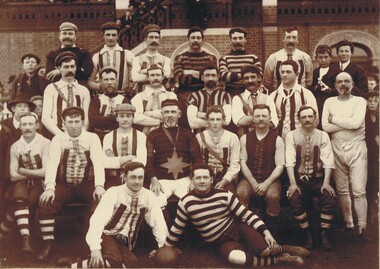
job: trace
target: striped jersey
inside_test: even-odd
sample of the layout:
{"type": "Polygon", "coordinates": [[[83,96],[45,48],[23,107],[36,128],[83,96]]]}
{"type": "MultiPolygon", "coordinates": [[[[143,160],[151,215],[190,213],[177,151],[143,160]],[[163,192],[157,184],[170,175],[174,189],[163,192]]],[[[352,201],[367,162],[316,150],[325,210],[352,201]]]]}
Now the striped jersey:
{"type": "Polygon", "coordinates": [[[197,194],[194,190],[190,192],[181,199],[178,204],[176,218],[169,232],[165,245],[174,246],[183,232],[187,222],[190,221],[200,234],[205,241],[210,243],[213,242],[222,236],[236,219],[247,224],[262,234],[267,228],[263,221],[256,215],[240,203],[235,195],[229,191],[212,188],[206,195],[197,194]]]}

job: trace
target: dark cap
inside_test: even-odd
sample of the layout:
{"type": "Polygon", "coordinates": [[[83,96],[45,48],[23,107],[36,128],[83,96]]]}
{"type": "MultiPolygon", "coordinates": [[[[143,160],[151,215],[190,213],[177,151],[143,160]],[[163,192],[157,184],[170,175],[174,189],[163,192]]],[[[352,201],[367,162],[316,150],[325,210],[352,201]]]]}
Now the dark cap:
{"type": "Polygon", "coordinates": [[[113,29],[119,31],[120,31],[120,27],[119,25],[115,23],[110,21],[111,22],[107,22],[102,25],[101,26],[101,30],[103,31],[107,30],[111,30],[113,29]]]}
{"type": "Polygon", "coordinates": [[[69,51],[65,51],[61,53],[55,58],[55,65],[56,67],[60,66],[60,65],[63,60],[70,59],[74,59],[77,64],[77,57],[73,52],[69,51]]]}
{"type": "Polygon", "coordinates": [[[41,95],[34,95],[36,96],[32,96],[29,101],[32,102],[36,100],[43,100],[43,96],[41,95]]]}
{"type": "Polygon", "coordinates": [[[114,112],[117,113],[115,114],[122,113],[134,114],[136,110],[135,106],[134,106],[131,104],[126,103],[122,103],[122,104],[117,105],[115,109],[114,108],[114,112]]]}
{"type": "Polygon", "coordinates": [[[165,107],[166,106],[170,106],[174,105],[178,107],[179,109],[181,106],[178,100],[174,99],[167,99],[161,102],[161,108],[165,107]]]}
{"type": "Polygon", "coordinates": [[[74,59],[77,64],[77,57],[73,52],[69,51],[65,51],[61,53],[55,58],[55,65],[56,67],[60,66],[61,62],[64,60],[70,59],[74,59]]]}
{"type": "Polygon", "coordinates": [[[12,111],[13,106],[17,105],[15,104],[23,103],[28,104],[29,107],[32,112],[36,107],[36,105],[34,103],[30,102],[28,98],[26,96],[22,95],[17,95],[13,100],[8,103],[10,111],[11,109],[12,111]]]}
{"type": "Polygon", "coordinates": [[[230,38],[232,34],[236,32],[239,32],[244,34],[244,37],[246,37],[248,33],[247,33],[246,29],[245,29],[241,27],[232,27],[229,32],[229,34],[230,38]]]}
{"type": "Polygon", "coordinates": [[[160,70],[163,72],[163,69],[161,65],[159,64],[154,64],[156,63],[152,64],[147,68],[147,72],[151,70],[159,69],[160,70]]]}
{"type": "Polygon", "coordinates": [[[64,22],[60,25],[59,30],[61,31],[74,30],[72,31],[78,32],[78,29],[76,25],[70,22],[64,22]]]}
{"type": "Polygon", "coordinates": [[[62,117],[64,120],[67,116],[75,114],[80,114],[82,119],[84,119],[84,110],[80,107],[76,106],[73,106],[65,108],[62,112],[62,117]]]}
{"type": "Polygon", "coordinates": [[[116,75],[117,77],[118,73],[117,71],[114,67],[110,66],[106,66],[102,68],[99,71],[99,77],[101,78],[103,73],[106,72],[114,72],[116,75]]]}
{"type": "Polygon", "coordinates": [[[160,30],[161,30],[159,26],[155,24],[149,24],[144,27],[142,33],[144,38],[148,33],[152,32],[156,32],[160,34],[160,30]]]}
{"type": "Polygon", "coordinates": [[[354,51],[354,47],[353,43],[352,43],[349,41],[345,39],[339,42],[338,43],[336,46],[336,51],[338,55],[339,48],[343,46],[349,46],[351,50],[351,53],[355,52],[354,51]]]}
{"type": "Polygon", "coordinates": [[[255,73],[262,78],[263,76],[261,67],[258,66],[246,65],[241,68],[241,74],[242,76],[246,73],[250,72],[255,73]]]}

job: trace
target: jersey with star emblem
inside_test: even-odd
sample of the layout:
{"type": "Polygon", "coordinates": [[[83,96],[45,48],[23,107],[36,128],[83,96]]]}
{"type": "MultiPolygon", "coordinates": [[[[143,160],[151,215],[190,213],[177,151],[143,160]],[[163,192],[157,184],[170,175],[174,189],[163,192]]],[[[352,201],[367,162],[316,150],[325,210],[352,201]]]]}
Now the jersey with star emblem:
{"type": "Polygon", "coordinates": [[[179,179],[190,175],[190,164],[202,161],[199,145],[193,134],[190,130],[179,127],[167,128],[168,131],[174,142],[177,134],[177,128],[180,128],[175,150],[174,147],[165,134],[162,128],[166,128],[161,126],[161,127],[149,133],[147,140],[147,152],[148,154],[146,170],[146,177],[150,183],[151,178],[155,176],[159,179],[179,179]]]}

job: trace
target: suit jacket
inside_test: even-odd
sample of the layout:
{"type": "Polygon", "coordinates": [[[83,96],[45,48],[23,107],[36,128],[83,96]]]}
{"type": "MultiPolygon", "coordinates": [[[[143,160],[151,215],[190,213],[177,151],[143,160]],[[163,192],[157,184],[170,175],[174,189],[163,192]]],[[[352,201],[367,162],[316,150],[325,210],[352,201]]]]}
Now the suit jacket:
{"type": "MultiPolygon", "coordinates": [[[[0,212],[4,212],[4,204],[5,200],[4,197],[6,190],[10,183],[9,179],[10,157],[10,147],[11,131],[5,126],[1,123],[0,125],[2,125],[2,129],[0,131],[0,212]]],[[[0,217],[2,217],[1,214],[3,213],[0,213],[0,217]]]]}
{"type": "Polygon", "coordinates": [[[47,85],[47,83],[46,79],[36,74],[32,77],[32,80],[36,80],[36,84],[32,84],[30,89],[25,82],[29,79],[26,73],[22,73],[18,77],[14,82],[12,86],[12,99],[13,99],[18,95],[22,94],[23,95],[27,95],[29,100],[32,96],[39,95],[43,96],[43,93],[47,85]]]}
{"type": "MultiPolygon", "coordinates": [[[[350,74],[352,78],[354,83],[354,87],[352,91],[352,95],[360,96],[366,99],[367,99],[368,89],[368,82],[365,70],[357,64],[351,61],[344,71],[350,74]]],[[[339,65],[339,61],[338,63],[335,63],[335,66],[340,69],[339,65]]]]}
{"type": "Polygon", "coordinates": [[[18,127],[17,130],[13,124],[13,117],[11,117],[6,119],[1,122],[2,125],[7,127],[10,131],[11,135],[10,142],[12,144],[17,141],[21,137],[22,133],[20,129],[18,127]]]}

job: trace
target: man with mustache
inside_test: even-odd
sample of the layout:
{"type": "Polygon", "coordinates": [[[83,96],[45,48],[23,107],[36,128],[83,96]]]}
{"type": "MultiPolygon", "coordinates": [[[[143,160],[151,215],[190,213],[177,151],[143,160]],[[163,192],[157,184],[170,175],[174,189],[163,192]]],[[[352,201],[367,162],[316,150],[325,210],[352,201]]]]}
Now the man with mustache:
{"type": "Polygon", "coordinates": [[[290,183],[287,194],[294,217],[300,228],[306,236],[306,242],[305,247],[311,250],[314,246],[311,229],[308,219],[308,209],[313,207],[313,201],[312,197],[317,197],[319,201],[320,211],[320,220],[322,248],[327,250],[332,248],[328,235],[334,215],[336,206],[335,192],[330,183],[332,170],[335,169],[334,157],[329,137],[327,133],[316,128],[317,112],[311,106],[305,105],[298,110],[297,115],[301,123],[301,127],[292,131],[287,135],[286,142],[286,167],[290,183]]]}
{"type": "MultiPolygon", "coordinates": [[[[86,241],[90,250],[90,258],[71,265],[71,268],[128,268],[135,267],[138,260],[133,251],[138,238],[138,234],[143,218],[152,229],[152,232],[156,240],[158,247],[162,247],[168,233],[163,215],[156,197],[153,192],[143,187],[145,173],[144,164],[137,162],[129,162],[123,169],[122,179],[124,184],[112,188],[107,190],[92,216],[90,220],[90,226],[86,236],[86,241]]],[[[68,268],[71,264],[65,264],[68,268]]],[[[64,263],[59,266],[63,267],[64,263]]]]}
{"type": "Polygon", "coordinates": [[[226,90],[232,97],[243,92],[245,87],[243,80],[240,73],[241,69],[244,65],[248,65],[261,67],[260,59],[255,54],[249,53],[245,50],[245,45],[247,41],[247,37],[248,33],[244,28],[238,27],[234,27],[230,29],[229,33],[231,49],[230,53],[226,55],[219,59],[220,76],[221,80],[226,83],[226,90]]]}
{"type": "Polygon", "coordinates": [[[5,238],[11,230],[13,222],[15,221],[19,230],[22,240],[21,253],[26,254],[34,252],[31,242],[30,227],[30,220],[34,220],[34,213],[38,205],[38,199],[43,190],[43,179],[45,175],[46,164],[48,156],[50,141],[36,132],[38,127],[38,117],[35,113],[29,112],[25,112],[20,117],[20,129],[22,133],[22,137],[13,144],[10,149],[10,175],[11,185],[5,196],[8,202],[8,207],[3,221],[0,226],[0,240],[5,238]]]}
{"type": "Polygon", "coordinates": [[[165,99],[161,105],[161,111],[163,119],[163,125],[149,133],[147,140],[147,160],[146,173],[147,181],[150,185],[150,189],[158,196],[160,206],[163,208],[167,205],[167,199],[174,194],[176,197],[181,198],[189,191],[190,183],[189,172],[190,174],[190,165],[202,160],[199,145],[195,137],[191,131],[178,125],[178,121],[181,114],[179,102],[175,99],[165,99]]]}
{"type": "Polygon", "coordinates": [[[316,100],[312,92],[296,82],[299,74],[298,64],[292,60],[287,60],[282,62],[280,68],[281,78],[282,82],[278,89],[270,94],[270,97],[273,98],[276,108],[279,121],[277,129],[280,136],[285,140],[288,133],[301,125],[296,115],[299,108],[303,105],[307,104],[313,107],[317,112],[318,109],[316,100]]]}
{"type": "Polygon", "coordinates": [[[90,94],[87,88],[79,84],[75,78],[75,74],[77,69],[77,64],[78,60],[76,55],[72,52],[66,51],[58,55],[55,60],[55,64],[61,75],[61,79],[59,81],[50,83],[46,88],[44,92],[44,98],[42,116],[42,122],[47,129],[52,135],[63,134],[62,112],[65,108],[73,106],[81,107],[85,111],[84,123],[84,127],[88,129],[88,113],[90,101],[90,94]]]}
{"type": "Polygon", "coordinates": [[[213,171],[212,175],[214,180],[213,184],[214,188],[225,189],[235,193],[235,185],[240,169],[239,161],[240,147],[239,140],[236,134],[224,129],[223,126],[226,120],[226,116],[223,109],[220,105],[213,105],[208,108],[204,119],[207,121],[207,129],[197,134],[196,138],[199,144],[204,162],[208,164],[213,171]]]}
{"type": "MultiPolygon", "coordinates": [[[[213,65],[217,66],[217,58],[213,55],[203,50],[202,46],[204,42],[204,34],[202,28],[195,26],[188,30],[187,36],[189,48],[187,51],[176,56],[174,60],[173,74],[179,84],[178,93],[177,93],[179,101],[183,105],[181,111],[186,112],[186,104],[189,95],[203,88],[204,84],[201,76],[201,72],[204,66],[213,65]]],[[[185,127],[189,127],[186,113],[184,113],[180,121],[180,124],[185,127]]]]}
{"type": "Polygon", "coordinates": [[[145,86],[145,90],[137,94],[132,98],[131,103],[136,109],[134,120],[134,124],[138,126],[139,130],[142,130],[145,135],[149,135],[149,132],[159,127],[163,121],[163,117],[161,111],[161,104],[163,100],[170,99],[178,99],[175,93],[166,90],[163,85],[164,75],[164,71],[162,67],[158,64],[151,64],[147,69],[148,85],[145,86]]]}
{"type": "Polygon", "coordinates": [[[89,107],[89,118],[90,130],[96,133],[99,137],[102,142],[105,135],[110,132],[118,128],[118,124],[116,120],[116,115],[114,111],[117,105],[124,103],[129,103],[128,98],[118,94],[118,74],[116,69],[110,66],[107,66],[102,68],[99,72],[99,77],[100,81],[99,90],[100,88],[102,93],[98,96],[94,96],[91,100],[89,107]]]}
{"type": "Polygon", "coordinates": [[[11,137],[11,143],[13,143],[17,140],[22,136],[22,133],[20,128],[20,118],[23,113],[33,111],[36,107],[34,103],[30,102],[28,98],[24,95],[17,95],[13,100],[8,103],[9,110],[13,112],[13,117],[12,117],[2,120],[2,125],[7,127],[11,132],[12,136],[11,137]]]}
{"type": "Polygon", "coordinates": [[[193,92],[192,92],[187,101],[187,119],[189,123],[190,127],[194,132],[196,134],[202,131],[207,127],[207,123],[206,114],[208,108],[213,105],[220,105],[223,109],[225,116],[223,123],[226,127],[230,123],[231,119],[231,97],[224,89],[219,87],[218,82],[219,77],[218,74],[218,68],[214,65],[205,65],[200,72],[200,76],[204,86],[203,89],[193,92]]]}
{"type": "Polygon", "coordinates": [[[98,92],[103,93],[103,89],[101,87],[101,80],[97,81],[97,75],[100,80],[100,70],[106,66],[110,66],[116,69],[119,75],[118,78],[118,83],[116,87],[119,93],[125,93],[130,85],[129,84],[130,71],[134,57],[133,53],[119,46],[118,42],[120,29],[119,25],[113,22],[107,22],[100,27],[103,33],[103,37],[105,44],[101,50],[97,53],[93,55],[92,59],[94,67],[91,75],[88,81],[88,88],[94,92],[98,92]]]}
{"type": "Polygon", "coordinates": [[[266,222],[270,227],[272,231],[277,232],[278,217],[280,213],[280,206],[281,186],[280,177],[284,169],[285,162],[284,143],[282,139],[278,136],[276,131],[270,128],[271,118],[271,111],[269,106],[265,104],[256,104],[253,108],[252,118],[255,126],[255,128],[240,138],[240,148],[241,146],[240,156],[241,170],[244,177],[239,182],[236,188],[236,195],[241,203],[248,207],[251,205],[251,199],[256,198],[255,202],[264,201],[265,205],[265,215],[263,211],[263,215],[266,222]]]}
{"type": "Polygon", "coordinates": [[[356,63],[351,61],[351,58],[354,52],[354,45],[350,41],[346,40],[341,40],[336,46],[336,52],[340,61],[336,63],[335,62],[334,66],[342,71],[349,73],[354,83],[352,91],[352,95],[360,96],[366,99],[369,90],[368,87],[368,80],[366,75],[366,71],[356,63]]]}
{"type": "Polygon", "coordinates": [[[275,128],[278,123],[278,119],[277,114],[273,100],[268,94],[268,90],[262,85],[262,77],[263,79],[262,70],[260,67],[247,65],[242,67],[241,72],[241,76],[244,82],[246,88],[244,92],[234,97],[232,101],[232,110],[233,112],[232,119],[236,126],[238,126],[238,131],[237,133],[240,138],[244,134],[246,134],[254,128],[253,107],[257,104],[265,104],[269,106],[271,111],[271,128],[275,128]]]}
{"type": "Polygon", "coordinates": [[[91,74],[94,66],[92,61],[90,52],[88,50],[77,47],[75,44],[78,34],[78,29],[76,25],[70,22],[63,22],[59,28],[59,39],[62,45],[57,50],[53,50],[48,53],[46,57],[47,58],[46,67],[46,79],[51,82],[55,82],[59,81],[62,75],[60,71],[57,67],[55,60],[60,53],[65,52],[71,52],[75,54],[77,59],[77,68],[74,73],[75,73],[75,78],[81,85],[86,85],[87,81],[91,74]]]}
{"type": "Polygon", "coordinates": [[[62,120],[66,132],[57,134],[51,141],[44,184],[44,191],[41,195],[39,201],[40,205],[37,212],[43,243],[42,249],[38,257],[39,260],[45,261],[49,258],[53,248],[55,220],[57,215],[61,210],[64,205],[78,201],[86,203],[90,205],[90,213],[92,213],[104,193],[105,174],[101,156],[102,149],[99,137],[95,134],[83,130],[85,115],[85,111],[81,107],[73,106],[65,108],[62,112],[62,120]]]}
{"type": "Polygon", "coordinates": [[[122,184],[120,180],[120,172],[124,166],[131,162],[139,162],[146,166],[147,153],[146,144],[146,136],[141,132],[136,130],[133,126],[133,122],[135,110],[136,110],[134,106],[130,104],[121,104],[116,106],[114,112],[116,115],[116,120],[119,127],[111,132],[105,135],[103,143],[103,163],[106,170],[106,177],[105,188],[107,189],[112,186],[116,186],[122,184]]]}
{"type": "Polygon", "coordinates": [[[335,83],[335,87],[339,95],[336,97],[331,97],[327,99],[324,105],[322,116],[322,126],[325,131],[330,134],[332,147],[335,159],[335,164],[336,168],[333,172],[337,193],[345,224],[345,231],[351,231],[355,228],[353,220],[352,209],[352,202],[353,202],[358,224],[358,232],[361,237],[364,235],[367,225],[367,200],[366,195],[367,173],[367,148],[365,140],[365,125],[366,103],[365,99],[351,94],[354,84],[351,75],[346,72],[342,72],[337,75],[335,83]],[[352,189],[353,201],[351,201],[350,190],[350,185],[352,189]]]}
{"type": "Polygon", "coordinates": [[[171,75],[171,59],[163,55],[158,52],[160,44],[161,35],[160,34],[160,27],[155,24],[147,24],[142,31],[142,35],[146,44],[147,48],[145,53],[134,58],[132,65],[132,69],[131,74],[132,81],[136,83],[135,94],[140,92],[144,90],[145,86],[149,81],[147,72],[149,65],[156,64],[161,66],[163,71],[163,83],[164,85],[171,75]]]}
{"type": "Polygon", "coordinates": [[[284,44],[284,48],[270,55],[267,60],[265,64],[264,73],[264,86],[268,89],[270,93],[276,90],[282,82],[280,74],[280,69],[281,63],[287,60],[292,60],[296,62],[298,66],[299,74],[298,72],[297,83],[304,87],[309,88],[312,83],[313,77],[313,66],[311,58],[308,54],[296,48],[298,41],[298,31],[296,27],[286,28],[285,30],[283,42],[284,44]]]}
{"type": "Polygon", "coordinates": [[[21,94],[25,95],[29,98],[38,95],[42,95],[47,83],[46,78],[39,76],[37,71],[40,63],[40,58],[34,54],[29,53],[21,56],[21,62],[23,66],[24,73],[18,76],[18,78],[14,80],[12,88],[12,100],[17,95],[21,94]]]}

